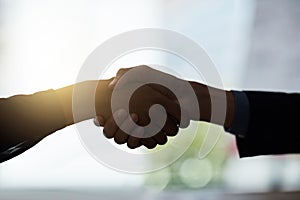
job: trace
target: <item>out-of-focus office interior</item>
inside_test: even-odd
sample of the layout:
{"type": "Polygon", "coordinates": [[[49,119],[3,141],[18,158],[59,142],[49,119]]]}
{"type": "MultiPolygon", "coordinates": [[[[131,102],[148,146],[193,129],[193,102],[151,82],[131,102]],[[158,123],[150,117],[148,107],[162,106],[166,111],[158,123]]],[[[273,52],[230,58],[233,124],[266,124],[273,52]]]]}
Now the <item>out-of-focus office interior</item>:
{"type": "MultiPolygon", "coordinates": [[[[74,83],[79,70],[87,56],[100,44],[115,35],[138,28],[159,28],[172,30],[181,33],[195,41],[204,48],[217,67],[226,89],[282,91],[287,92],[300,92],[300,20],[300,1],[294,0],[172,0],[134,0],[130,1],[110,0],[0,0],[0,97],[7,97],[17,94],[29,94],[37,91],[66,86],[74,83]]],[[[264,156],[240,159],[237,152],[234,136],[224,132],[212,152],[204,159],[197,159],[197,153],[203,137],[200,130],[195,141],[184,155],[170,166],[150,174],[135,175],[118,172],[102,165],[92,158],[82,145],[74,127],[72,126],[59,131],[42,141],[34,147],[21,155],[0,165],[0,199],[52,199],[56,197],[63,199],[97,199],[101,198],[112,199],[175,199],[206,199],[223,198],[232,193],[243,199],[243,194],[258,193],[264,195],[269,193],[280,196],[287,193],[297,200],[297,191],[300,191],[300,155],[264,156]]],[[[184,64],[168,58],[166,63],[172,66],[175,71],[188,79],[196,79],[186,72],[184,64]]],[[[132,56],[121,67],[129,67],[137,63],[148,62],[146,52],[143,56],[132,56]]],[[[265,198],[258,195],[251,199],[265,198]]],[[[15,119],[16,127],[19,119],[15,119]]]]}

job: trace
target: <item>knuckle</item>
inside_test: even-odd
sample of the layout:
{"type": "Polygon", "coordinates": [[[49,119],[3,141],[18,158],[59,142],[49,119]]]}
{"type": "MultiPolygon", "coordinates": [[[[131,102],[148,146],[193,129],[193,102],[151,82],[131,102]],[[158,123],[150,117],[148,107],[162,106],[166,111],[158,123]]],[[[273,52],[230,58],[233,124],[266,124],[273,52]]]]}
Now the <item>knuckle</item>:
{"type": "Polygon", "coordinates": [[[117,73],[117,77],[121,77],[122,75],[126,73],[126,71],[127,71],[131,68],[120,68],[117,73]]]}
{"type": "Polygon", "coordinates": [[[149,72],[153,69],[151,68],[147,65],[141,65],[137,66],[137,67],[145,72],[149,72]]]}
{"type": "Polygon", "coordinates": [[[140,65],[136,67],[149,69],[151,68],[147,65],[140,65]]]}

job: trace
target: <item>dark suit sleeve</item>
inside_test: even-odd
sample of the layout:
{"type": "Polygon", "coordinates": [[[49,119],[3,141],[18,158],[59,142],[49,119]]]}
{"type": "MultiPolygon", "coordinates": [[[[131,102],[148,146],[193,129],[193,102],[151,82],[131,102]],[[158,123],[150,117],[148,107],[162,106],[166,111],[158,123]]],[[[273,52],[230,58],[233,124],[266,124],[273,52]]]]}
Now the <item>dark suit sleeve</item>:
{"type": "Polygon", "coordinates": [[[249,118],[248,129],[245,137],[243,138],[237,137],[237,144],[240,156],[245,157],[263,155],[285,154],[292,153],[300,153],[300,131],[299,127],[300,121],[300,94],[272,93],[274,92],[261,92],[245,91],[249,101],[249,118]]]}
{"type": "Polygon", "coordinates": [[[33,146],[48,135],[66,126],[63,112],[59,101],[54,90],[49,90],[29,95],[19,95],[8,98],[4,98],[0,99],[0,162],[3,162],[22,153],[33,146]]]}

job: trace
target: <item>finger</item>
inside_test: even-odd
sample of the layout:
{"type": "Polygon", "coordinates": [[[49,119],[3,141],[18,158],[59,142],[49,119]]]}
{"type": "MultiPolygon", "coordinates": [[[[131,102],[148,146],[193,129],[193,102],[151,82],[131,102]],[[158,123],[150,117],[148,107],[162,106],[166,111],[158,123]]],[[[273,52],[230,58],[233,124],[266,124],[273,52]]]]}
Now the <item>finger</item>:
{"type": "Polygon", "coordinates": [[[118,129],[118,127],[116,123],[113,118],[114,117],[110,117],[106,122],[104,126],[103,133],[106,138],[113,138],[115,134],[115,133],[118,129]]]}
{"type": "MultiPolygon", "coordinates": [[[[171,91],[165,87],[161,85],[155,84],[150,84],[149,86],[153,89],[157,91],[163,95],[167,97],[171,100],[175,102],[175,106],[176,104],[179,106],[179,110],[181,106],[179,102],[179,101],[172,91],[171,91]]],[[[190,118],[188,114],[183,110],[181,110],[180,126],[181,128],[185,128],[189,126],[190,122],[190,118]]],[[[176,117],[176,120],[178,120],[178,117],[176,117]]],[[[177,111],[176,114],[177,115],[178,115],[177,111]]],[[[179,85],[178,87],[180,87],[179,85]]],[[[179,121],[178,122],[179,124],[179,121]]]]}
{"type": "Polygon", "coordinates": [[[126,118],[120,127],[116,132],[114,136],[114,141],[118,144],[122,144],[126,143],[127,140],[129,136],[128,134],[130,134],[123,131],[126,130],[127,130],[131,132],[134,127],[134,125],[135,124],[131,123],[131,119],[132,120],[135,122],[139,121],[138,120],[138,118],[137,114],[134,113],[132,114],[126,118]]]}
{"type": "Polygon", "coordinates": [[[109,89],[113,89],[118,81],[120,79],[116,77],[109,83],[108,87],[109,89]]]}
{"type": "MultiPolygon", "coordinates": [[[[118,81],[124,74],[133,69],[135,74],[139,76],[134,76],[134,81],[137,82],[144,82],[145,78],[149,78],[154,82],[158,82],[158,83],[162,80],[167,81],[168,85],[172,84],[172,87],[180,90],[184,81],[176,77],[171,75],[154,69],[146,65],[141,65],[136,67],[128,68],[123,68],[118,71],[116,76],[110,84],[109,83],[109,88],[113,89],[118,81]]],[[[127,83],[133,81],[133,79],[129,77],[128,77],[123,80],[124,82],[122,83],[127,83]]],[[[160,87],[156,88],[162,92],[166,91],[166,88],[162,87],[160,87]]]]}
{"type": "MultiPolygon", "coordinates": [[[[164,125],[162,129],[160,129],[168,135],[166,136],[174,136],[178,133],[179,129],[179,125],[176,119],[174,118],[170,115],[169,114],[164,125]]],[[[155,121],[155,119],[153,119],[153,120],[157,126],[157,127],[159,126],[159,122],[155,121]]]]}
{"type": "Polygon", "coordinates": [[[145,135],[144,134],[144,127],[136,127],[132,132],[134,136],[129,136],[128,140],[127,141],[127,146],[132,149],[139,147],[142,145],[140,141],[141,140],[141,136],[145,135]]]}
{"type": "MultiPolygon", "coordinates": [[[[126,77],[123,79],[123,83],[129,83],[133,81],[136,82],[144,82],[145,76],[148,76],[150,71],[151,72],[153,73],[155,70],[156,74],[160,73],[162,73],[156,70],[152,69],[149,67],[145,65],[141,65],[139,66],[138,66],[130,68],[123,68],[119,69],[116,76],[113,80],[109,85],[108,87],[111,89],[113,89],[119,80],[124,74],[133,69],[136,75],[138,74],[138,76],[135,76],[133,80],[132,78],[134,77],[126,77]]],[[[151,76],[154,77],[156,76],[151,76]]]]}
{"type": "Polygon", "coordinates": [[[172,116],[168,116],[165,123],[164,127],[162,129],[166,134],[166,135],[170,136],[174,136],[178,133],[179,129],[178,125],[176,121],[177,120],[172,119],[172,116]]]}
{"type": "Polygon", "coordinates": [[[180,105],[178,100],[174,94],[169,90],[163,86],[155,84],[151,84],[151,88],[160,93],[167,98],[161,98],[161,103],[165,108],[172,118],[179,124],[181,128],[185,128],[189,126],[190,122],[190,118],[187,112],[184,111],[186,110],[181,109],[181,105],[180,105]]]}
{"type": "Polygon", "coordinates": [[[190,124],[190,119],[188,113],[183,110],[182,110],[180,123],[179,126],[181,128],[187,128],[190,124]]]}
{"type": "Polygon", "coordinates": [[[166,109],[167,113],[173,117],[179,122],[180,122],[181,117],[181,113],[180,106],[175,102],[162,95],[161,94],[160,98],[158,98],[156,103],[159,104],[160,104],[166,109]]]}
{"type": "Polygon", "coordinates": [[[117,73],[115,78],[109,83],[108,87],[111,89],[113,89],[120,78],[127,72],[133,68],[122,68],[120,69],[119,69],[117,73]]]}
{"type": "Polygon", "coordinates": [[[177,99],[175,94],[169,89],[167,87],[157,84],[148,84],[149,86],[150,87],[158,92],[172,100],[176,100],[177,99]]]}
{"type": "Polygon", "coordinates": [[[159,71],[150,68],[147,70],[147,75],[157,81],[152,84],[149,84],[150,87],[155,90],[166,96],[171,99],[175,99],[177,97],[176,96],[173,91],[175,89],[179,98],[182,94],[181,94],[185,87],[186,87],[190,86],[189,82],[178,78],[172,75],[159,71]],[[159,80],[164,80],[164,84],[162,85],[158,83],[162,82],[159,80]],[[157,83],[157,84],[154,83],[158,82],[157,83]]]}
{"type": "Polygon", "coordinates": [[[130,136],[129,136],[127,141],[127,145],[130,149],[134,149],[140,147],[142,145],[140,141],[141,139],[136,137],[130,136]]]}
{"type": "Polygon", "coordinates": [[[157,143],[152,137],[148,138],[142,138],[141,140],[141,144],[148,148],[148,149],[152,149],[156,147],[157,143]]]}
{"type": "MultiPolygon", "coordinates": [[[[180,128],[184,128],[188,127],[190,123],[190,119],[189,116],[185,110],[181,109],[179,104],[163,96],[162,97],[158,98],[157,103],[163,105],[166,110],[168,114],[168,118],[173,118],[171,119],[175,122],[172,122],[180,125],[180,128]]],[[[168,124],[168,125],[172,124],[170,120],[167,120],[168,124]]]]}
{"type": "Polygon", "coordinates": [[[104,126],[105,124],[105,120],[103,116],[96,116],[94,119],[94,124],[97,126],[104,126]]]}
{"type": "Polygon", "coordinates": [[[158,133],[152,137],[156,142],[157,144],[162,145],[166,144],[168,139],[167,140],[167,135],[162,131],[158,133]]]}
{"type": "Polygon", "coordinates": [[[127,139],[129,135],[124,132],[120,129],[118,129],[115,134],[114,137],[114,141],[118,144],[122,144],[126,143],[127,139]]]}
{"type": "Polygon", "coordinates": [[[119,128],[117,124],[114,119],[115,117],[119,122],[123,122],[126,119],[127,115],[126,111],[122,109],[121,109],[117,111],[113,114],[113,116],[109,118],[106,122],[104,126],[103,132],[104,134],[107,138],[113,138],[116,132],[119,128]]]}

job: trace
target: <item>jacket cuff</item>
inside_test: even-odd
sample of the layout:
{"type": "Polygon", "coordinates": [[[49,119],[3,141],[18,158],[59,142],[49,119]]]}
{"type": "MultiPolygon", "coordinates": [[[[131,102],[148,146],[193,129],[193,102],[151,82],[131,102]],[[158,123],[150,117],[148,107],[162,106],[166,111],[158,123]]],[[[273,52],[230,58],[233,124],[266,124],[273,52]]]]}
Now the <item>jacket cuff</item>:
{"type": "Polygon", "coordinates": [[[232,125],[227,129],[224,130],[238,137],[242,138],[246,137],[247,132],[248,128],[250,111],[249,108],[249,101],[247,96],[244,92],[240,91],[232,91],[234,95],[235,105],[234,117],[232,125]]]}

